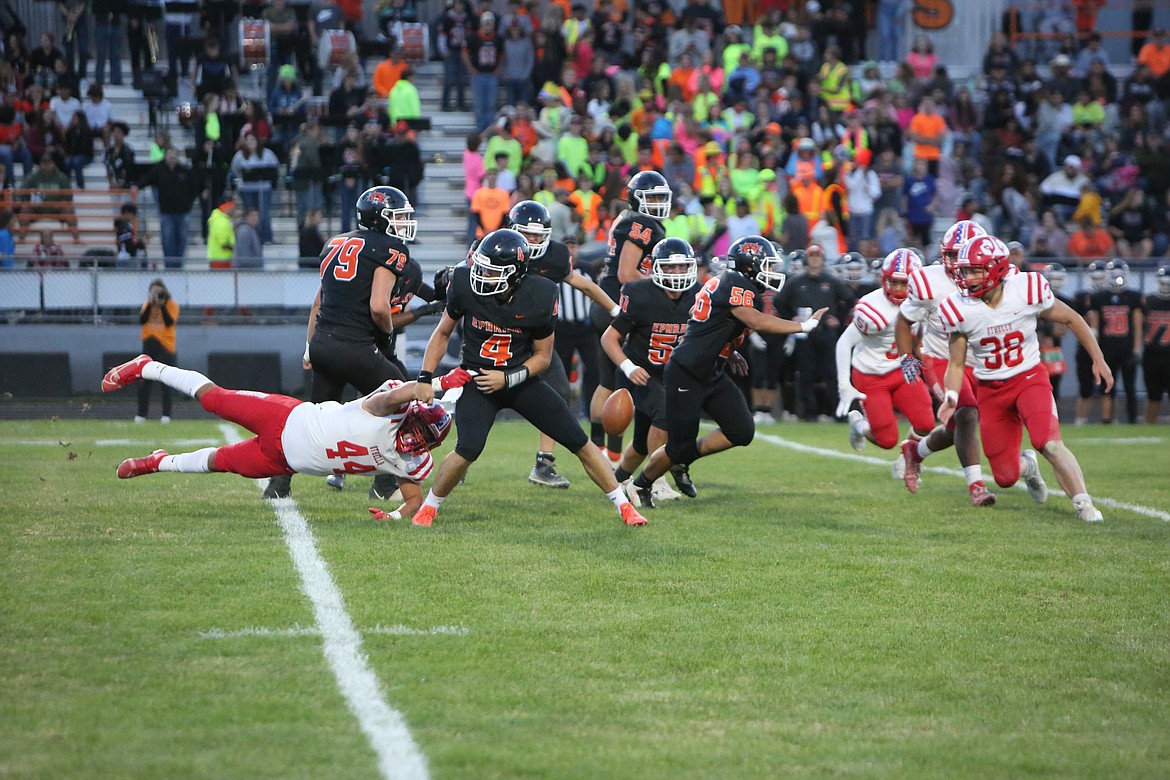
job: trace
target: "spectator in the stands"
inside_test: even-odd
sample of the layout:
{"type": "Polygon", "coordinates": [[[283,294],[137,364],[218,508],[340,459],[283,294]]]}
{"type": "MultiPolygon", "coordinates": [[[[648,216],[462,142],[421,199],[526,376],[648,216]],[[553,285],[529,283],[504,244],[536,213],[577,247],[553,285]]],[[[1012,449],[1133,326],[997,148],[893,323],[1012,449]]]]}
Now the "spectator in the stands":
{"type": "Polygon", "coordinates": [[[320,262],[319,258],[325,246],[326,241],[321,231],[321,224],[323,217],[322,209],[312,207],[306,214],[305,219],[301,226],[299,236],[299,251],[298,268],[318,270],[320,262]]]}
{"type": "Polygon", "coordinates": [[[270,95],[268,107],[272,114],[274,127],[274,137],[282,156],[286,154],[292,141],[305,117],[305,107],[295,65],[280,65],[277,83],[270,95]]]}
{"type": "Polygon", "coordinates": [[[1141,48],[1137,57],[1138,64],[1147,66],[1156,80],[1162,80],[1170,71],[1170,44],[1167,40],[1165,30],[1160,27],[1153,30],[1151,37],[1141,48]]]}
{"type": "Polygon", "coordinates": [[[0,209],[0,269],[10,269],[14,267],[14,258],[16,249],[15,245],[15,241],[9,228],[12,221],[13,215],[12,211],[5,209],[0,209]]]}
{"type": "Polygon", "coordinates": [[[38,83],[47,86],[55,86],[56,80],[56,63],[64,60],[64,54],[56,45],[56,36],[51,32],[46,32],[41,35],[39,46],[29,54],[29,72],[38,83]]]}
{"type": "Polygon", "coordinates": [[[387,180],[388,184],[402,190],[415,207],[419,206],[418,186],[423,178],[423,165],[417,138],[404,119],[394,125],[392,136],[386,147],[386,161],[388,168],[387,180]]]}
{"type": "Polygon", "coordinates": [[[91,11],[94,23],[95,67],[94,79],[97,84],[105,84],[107,62],[110,67],[110,83],[119,87],[122,83],[121,44],[123,36],[120,28],[124,7],[120,0],[91,0],[91,11]]]}
{"type": "Polygon", "coordinates": [[[65,170],[67,175],[73,176],[78,189],[85,189],[85,180],[84,169],[94,161],[94,138],[84,112],[79,110],[71,116],[64,138],[65,170]]]}
{"type": "Polygon", "coordinates": [[[25,223],[17,232],[22,239],[29,231],[31,224],[38,220],[38,214],[51,214],[62,223],[69,226],[75,242],[80,242],[80,234],[76,215],[71,208],[60,205],[72,201],[70,178],[58,168],[54,156],[50,153],[45,153],[39,160],[39,166],[21,182],[19,189],[37,191],[38,202],[31,202],[23,205],[23,210],[20,215],[21,222],[25,223]]]}
{"type": "Polygon", "coordinates": [[[464,63],[471,76],[472,95],[476,120],[476,131],[482,133],[493,121],[497,107],[500,73],[505,61],[505,54],[502,39],[496,34],[495,15],[489,11],[480,15],[479,30],[469,36],[463,50],[464,63]]]}
{"type": "Polygon", "coordinates": [[[261,222],[261,216],[258,209],[249,207],[245,209],[244,216],[235,228],[235,246],[234,263],[236,268],[247,269],[258,269],[263,267],[263,244],[260,237],[259,229],[261,222]]]}
{"type": "Polygon", "coordinates": [[[505,215],[510,207],[510,199],[508,191],[496,187],[497,172],[493,168],[485,171],[483,184],[473,195],[471,203],[471,211],[476,219],[476,237],[481,238],[490,232],[499,228],[505,215]]]}
{"type": "Polygon", "coordinates": [[[1133,186],[1109,211],[1107,221],[1108,231],[1115,241],[1118,255],[1123,258],[1150,258],[1153,248],[1152,232],[1153,226],[1153,219],[1151,211],[1146,205],[1143,190],[1133,186]]]}
{"type": "Polygon", "coordinates": [[[455,0],[447,8],[441,17],[437,44],[439,52],[444,62],[444,70],[441,105],[443,111],[455,110],[466,111],[465,92],[468,82],[468,72],[461,55],[468,36],[473,32],[471,19],[468,13],[466,0],[455,0]],[[451,92],[455,92],[456,102],[452,107],[451,92]]]}
{"type": "Polygon", "coordinates": [[[388,100],[388,113],[390,124],[395,126],[399,121],[410,120],[418,120],[421,116],[421,108],[418,90],[413,81],[414,74],[412,68],[406,67],[390,92],[388,100]]]}
{"type": "Polygon", "coordinates": [[[237,182],[237,190],[246,208],[258,209],[260,221],[260,237],[263,242],[272,244],[271,207],[273,183],[279,162],[272,150],[261,146],[253,133],[249,133],[244,139],[243,147],[232,158],[230,169],[237,182]],[[245,172],[250,170],[254,173],[262,171],[264,175],[249,177],[245,172]]]}
{"type": "Polygon", "coordinates": [[[260,145],[266,145],[272,138],[272,128],[269,122],[267,109],[262,101],[247,101],[243,104],[242,117],[243,121],[235,145],[237,149],[242,148],[247,134],[255,135],[260,145]]]}
{"type": "Polygon", "coordinates": [[[1042,247],[1056,257],[1064,257],[1067,251],[1068,235],[1058,224],[1054,213],[1050,210],[1045,210],[1041,215],[1039,225],[1032,235],[1032,242],[1029,253],[1033,256],[1037,256],[1042,247]]]}
{"type": "Polygon", "coordinates": [[[1114,242],[1109,233],[1092,222],[1089,218],[1085,217],[1080,222],[1080,229],[1072,233],[1068,240],[1067,249],[1069,256],[1076,259],[1082,264],[1086,264],[1094,260],[1100,260],[1112,255],[1114,248],[1114,242]]]}
{"type": "Polygon", "coordinates": [[[520,25],[514,23],[506,29],[504,43],[505,63],[501,71],[501,77],[505,86],[506,104],[514,106],[524,103],[531,103],[533,90],[532,77],[535,61],[535,50],[530,36],[524,32],[520,25]]]}
{"type": "Polygon", "coordinates": [[[234,85],[236,81],[236,72],[235,65],[227,60],[221,50],[219,41],[214,38],[210,38],[205,42],[203,52],[197,63],[193,78],[193,84],[197,100],[202,101],[207,93],[225,94],[229,85],[234,85]]]}
{"type": "Polygon", "coordinates": [[[372,86],[382,100],[388,99],[390,93],[402,74],[409,66],[402,57],[401,47],[395,46],[391,50],[386,59],[379,63],[376,67],[373,74],[372,86]]]}
{"type": "Polygon", "coordinates": [[[153,186],[155,190],[155,200],[158,205],[160,234],[166,268],[181,268],[186,254],[188,239],[187,221],[195,200],[204,188],[199,176],[190,166],[181,163],[178,150],[171,146],[166,151],[162,162],[154,165],[137,184],[142,187],[153,186]]]}
{"type": "Polygon", "coordinates": [[[106,168],[108,185],[112,189],[120,189],[127,187],[130,171],[135,161],[135,154],[133,148],[124,141],[129,131],[129,126],[122,122],[113,122],[110,143],[106,148],[104,155],[104,163],[106,168]]]}
{"type": "Polygon", "coordinates": [[[309,210],[323,207],[323,185],[325,177],[321,150],[324,140],[322,129],[317,121],[311,120],[302,125],[299,132],[290,145],[288,167],[290,178],[289,187],[295,192],[297,225],[303,224],[309,210]]]}
{"type": "Polygon", "coordinates": [[[82,109],[85,113],[87,124],[93,135],[94,140],[101,139],[104,147],[108,145],[112,123],[114,118],[111,105],[104,95],[104,88],[99,84],[95,83],[88,86],[87,99],[82,105],[82,109]]]}
{"type": "Polygon", "coordinates": [[[915,158],[911,173],[905,180],[903,188],[906,199],[906,219],[918,247],[923,248],[931,246],[931,233],[936,206],[935,199],[937,188],[935,177],[929,173],[926,159],[915,158]]]}
{"type": "Polygon", "coordinates": [[[331,92],[328,105],[330,119],[352,121],[356,119],[362,114],[366,97],[366,89],[359,84],[355,73],[345,73],[341,86],[331,92]]]}
{"type": "Polygon", "coordinates": [[[16,160],[21,161],[24,175],[29,175],[34,167],[32,156],[23,140],[23,124],[16,120],[15,109],[10,105],[0,105],[0,165],[4,166],[5,172],[4,187],[10,187],[14,179],[14,164],[16,160]]]}
{"type": "Polygon", "coordinates": [[[26,146],[34,158],[38,159],[46,153],[59,154],[64,142],[63,130],[59,126],[50,112],[41,113],[36,110],[26,114],[23,138],[26,146]]]}
{"type": "Polygon", "coordinates": [[[360,128],[352,123],[347,127],[341,143],[339,158],[340,164],[337,174],[336,190],[341,208],[341,232],[347,232],[353,227],[354,211],[353,205],[362,190],[362,166],[360,128]]]}
{"type": "Polygon", "coordinates": [[[269,81],[266,89],[272,89],[276,80],[275,74],[279,76],[280,67],[292,63],[296,47],[299,27],[295,10],[287,5],[286,0],[270,0],[262,12],[261,17],[269,23],[269,37],[272,51],[268,52],[268,67],[269,81]]]}
{"type": "Polygon", "coordinates": [[[39,233],[39,241],[34,247],[34,260],[29,262],[30,267],[68,267],[69,263],[60,244],[56,242],[53,231],[49,229],[41,229],[39,233]]]}
{"type": "Polygon", "coordinates": [[[212,210],[208,219],[207,248],[207,253],[210,269],[227,269],[231,268],[236,242],[233,220],[237,207],[236,201],[229,196],[225,196],[217,206],[212,210]]]}
{"type": "Polygon", "coordinates": [[[1070,218],[1080,201],[1083,187],[1091,183],[1088,177],[1083,171],[1081,157],[1074,155],[1069,155],[1064,158],[1062,168],[1052,173],[1039,184],[1039,191],[1045,200],[1045,205],[1054,209],[1058,217],[1064,219],[1070,218]]]}
{"type": "Polygon", "coordinates": [[[56,120],[63,126],[67,125],[75,112],[82,110],[82,103],[73,95],[73,84],[69,82],[63,82],[57,86],[57,94],[50,101],[50,108],[56,120]]]}

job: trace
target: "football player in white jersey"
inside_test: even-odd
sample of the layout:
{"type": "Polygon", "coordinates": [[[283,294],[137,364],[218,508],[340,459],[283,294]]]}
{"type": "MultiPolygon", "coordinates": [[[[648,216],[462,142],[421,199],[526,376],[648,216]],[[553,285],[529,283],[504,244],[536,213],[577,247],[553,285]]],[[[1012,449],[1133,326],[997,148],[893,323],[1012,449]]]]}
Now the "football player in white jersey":
{"type": "MultiPolygon", "coordinates": [[[[415,382],[388,381],[368,395],[345,404],[329,401],[313,404],[283,395],[221,388],[202,374],[157,362],[144,354],[107,372],[102,383],[103,392],[111,392],[141,379],[154,380],[199,400],[204,409],[225,420],[241,425],[256,434],[252,439],[225,446],[172,455],[160,449],[145,457],[128,459],[119,464],[117,477],[125,479],[165,471],[187,473],[229,472],[254,479],[299,473],[313,475],[382,473],[397,476],[405,502],[393,512],[370,509],[377,519],[398,519],[411,516],[422,504],[421,482],[434,467],[430,451],[441,444],[451,427],[451,417],[438,403],[424,404],[414,401],[415,382]]],[[[436,391],[462,387],[474,374],[459,368],[433,381],[436,391]]]]}
{"type": "Polygon", "coordinates": [[[907,384],[903,378],[895,342],[895,324],[899,308],[906,297],[910,274],[921,267],[921,260],[908,249],[897,249],[884,259],[881,269],[881,288],[865,294],[855,305],[851,323],[838,339],[836,351],[839,396],[838,417],[848,413],[850,442],[855,449],[863,449],[866,439],[884,449],[894,449],[899,443],[899,431],[895,408],[910,420],[914,437],[925,437],[936,425],[929,392],[921,378],[907,384]],[[863,402],[864,412],[848,409],[854,400],[863,402]]]}
{"type": "MultiPolygon", "coordinates": [[[[956,285],[957,271],[955,265],[960,247],[969,239],[987,234],[978,223],[963,219],[947,230],[940,244],[942,264],[918,269],[911,274],[906,299],[899,311],[896,326],[896,336],[904,380],[909,383],[922,376],[935,399],[941,403],[944,396],[943,381],[949,357],[949,345],[938,311],[938,306],[958,289],[956,285]]],[[[967,482],[972,504],[976,506],[992,506],[996,496],[988,490],[983,478],[978,441],[978,418],[972,373],[969,366],[960,391],[957,411],[949,422],[918,441],[908,440],[902,443],[902,457],[905,464],[903,479],[911,493],[918,491],[921,464],[925,457],[954,445],[967,482]]]]}
{"type": "Polygon", "coordinates": [[[1113,376],[1085,319],[1055,297],[1042,274],[1031,272],[1008,277],[1009,253],[1005,244],[997,238],[983,235],[963,244],[956,262],[962,281],[961,291],[948,297],[938,308],[949,339],[950,358],[944,380],[945,398],[939,412],[939,422],[947,423],[957,408],[968,351],[974,356],[975,391],[978,404],[982,445],[998,486],[1011,487],[1023,476],[1031,497],[1041,503],[1047,499],[1047,488],[1040,474],[1035,450],[1020,451],[1022,429],[1026,426],[1033,447],[1049,460],[1065,493],[1072,499],[1078,518],[1094,523],[1103,520],[1087,491],[1079,463],[1060,438],[1059,422],[1047,370],[1041,365],[1037,327],[1039,316],[1067,325],[1091,356],[1094,376],[1108,388],[1113,384],[1113,376]]]}

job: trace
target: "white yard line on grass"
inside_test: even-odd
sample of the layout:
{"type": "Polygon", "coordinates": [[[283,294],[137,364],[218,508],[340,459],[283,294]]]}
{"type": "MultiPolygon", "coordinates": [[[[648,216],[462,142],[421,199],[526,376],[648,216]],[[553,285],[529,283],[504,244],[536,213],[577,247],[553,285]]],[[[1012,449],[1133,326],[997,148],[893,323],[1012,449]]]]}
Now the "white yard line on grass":
{"type": "MultiPolygon", "coordinates": [[[[343,597],[318,551],[314,535],[292,498],[270,500],[301,581],[302,590],[311,602],[316,626],[323,638],[323,650],[341,692],[376,754],[381,775],[391,780],[424,780],[429,777],[426,761],[410,733],[401,713],[390,707],[382,695],[380,684],[362,651],[361,638],[345,608],[343,597]]],[[[218,426],[229,443],[243,440],[238,430],[230,424],[218,426]]],[[[266,480],[256,480],[262,488],[266,480]]]]}
{"type": "MultiPolygon", "coordinates": [[[[885,459],[811,446],[788,440],[778,436],[757,432],[755,437],[771,444],[800,452],[845,460],[882,466],[888,468],[892,467],[893,461],[885,459]]],[[[1094,502],[1106,507],[1125,510],[1148,517],[1170,522],[1170,513],[1151,507],[1119,501],[1111,498],[1094,495],[1094,502]]],[[[921,471],[962,478],[964,473],[959,469],[923,465],[921,471]]],[[[1020,481],[1015,487],[1026,491],[1026,486],[1020,481]]]]}
{"type": "MultiPolygon", "coordinates": [[[[153,439],[126,439],[101,439],[95,440],[91,443],[84,440],[74,442],[61,440],[6,440],[0,439],[0,445],[15,446],[67,446],[71,444],[80,447],[91,445],[100,447],[115,446],[124,446],[156,441],[153,439]]],[[[188,439],[168,440],[166,444],[177,447],[203,446],[219,444],[219,440],[206,438],[194,438],[188,439]]]]}
{"type": "MultiPolygon", "coordinates": [[[[262,627],[248,627],[236,630],[229,630],[221,628],[215,628],[199,632],[199,637],[207,639],[226,639],[246,637],[287,637],[320,636],[322,632],[316,627],[302,627],[296,624],[293,628],[277,629],[262,627]]],[[[439,626],[423,629],[413,628],[401,625],[391,626],[376,625],[372,628],[362,629],[361,634],[371,634],[405,636],[467,635],[470,631],[464,626],[439,626]]]]}
{"type": "Polygon", "coordinates": [[[1153,444],[1160,444],[1164,442],[1164,437],[1150,436],[1148,437],[1123,437],[1119,438],[1099,437],[1092,437],[1075,439],[1075,443],[1114,445],[1153,444]]]}

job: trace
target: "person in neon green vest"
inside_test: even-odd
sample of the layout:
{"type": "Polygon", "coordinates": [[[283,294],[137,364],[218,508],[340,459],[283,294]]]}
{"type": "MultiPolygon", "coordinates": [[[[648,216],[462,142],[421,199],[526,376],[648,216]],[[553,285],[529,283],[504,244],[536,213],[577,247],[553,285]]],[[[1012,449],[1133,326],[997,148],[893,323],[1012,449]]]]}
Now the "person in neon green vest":
{"type": "Polygon", "coordinates": [[[772,14],[768,14],[755,26],[751,51],[751,60],[759,66],[763,60],[763,51],[769,47],[776,51],[777,61],[782,61],[789,51],[788,41],[781,35],[776,27],[776,22],[772,14]]]}
{"type": "Polygon", "coordinates": [[[388,110],[391,125],[395,125],[399,120],[412,120],[421,118],[421,111],[419,94],[417,89],[412,82],[413,72],[411,68],[407,67],[390,92],[387,100],[388,110]]]}
{"type": "Polygon", "coordinates": [[[519,175],[522,167],[523,158],[522,147],[519,141],[512,135],[510,122],[505,122],[503,126],[496,128],[487,142],[484,153],[484,161],[494,161],[499,153],[507,154],[507,163],[506,168],[514,175],[519,175]]]}
{"type": "MultiPolygon", "coordinates": [[[[741,55],[746,52],[750,55],[751,47],[744,42],[742,30],[738,25],[730,25],[724,31],[725,44],[722,57],[724,74],[728,75],[738,67],[741,55]]],[[[726,88],[726,79],[724,84],[726,88]]]]}

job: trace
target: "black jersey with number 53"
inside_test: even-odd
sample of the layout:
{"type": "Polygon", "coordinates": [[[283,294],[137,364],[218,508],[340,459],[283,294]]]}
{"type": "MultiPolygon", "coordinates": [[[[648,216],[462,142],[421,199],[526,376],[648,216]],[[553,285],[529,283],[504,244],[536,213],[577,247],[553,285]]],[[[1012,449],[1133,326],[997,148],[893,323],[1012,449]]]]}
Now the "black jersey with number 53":
{"type": "Polygon", "coordinates": [[[685,334],[670,359],[698,379],[705,379],[722,369],[724,361],[746,336],[749,330],[734,316],[733,309],[744,306],[763,311],[765,302],[758,285],[734,270],[727,270],[718,276],[710,278],[696,294],[685,334]]]}
{"type": "MultiPolygon", "coordinates": [[[[370,312],[370,301],[375,270],[382,266],[396,275],[394,291],[409,283],[411,261],[407,245],[398,238],[367,230],[357,230],[338,235],[327,242],[320,255],[321,301],[316,328],[341,340],[367,342],[386,336],[374,322],[370,312]]],[[[414,262],[417,279],[421,283],[421,271],[414,262]]]]}
{"type": "Polygon", "coordinates": [[[524,276],[509,300],[501,300],[501,296],[476,296],[471,287],[469,267],[461,265],[453,270],[448,290],[446,312],[452,319],[463,322],[462,365],[467,368],[505,370],[518,367],[534,353],[534,340],[546,338],[554,332],[557,316],[558,286],[549,280],[533,275],[524,276]]]}
{"type": "Polygon", "coordinates": [[[648,278],[623,285],[620,298],[620,313],[613,320],[612,327],[626,339],[622,352],[637,365],[659,378],[674,349],[686,331],[691,309],[700,286],[696,285],[683,292],[676,301],[666,291],[648,278]]]}
{"type": "Polygon", "coordinates": [[[657,243],[665,238],[665,230],[660,222],[635,210],[627,209],[612,223],[609,235],[605,267],[598,285],[612,298],[616,298],[621,286],[618,277],[618,269],[622,253],[627,242],[632,242],[642,250],[644,254],[642,263],[638,270],[644,275],[649,275],[650,271],[649,256],[652,249],[657,243]]]}

